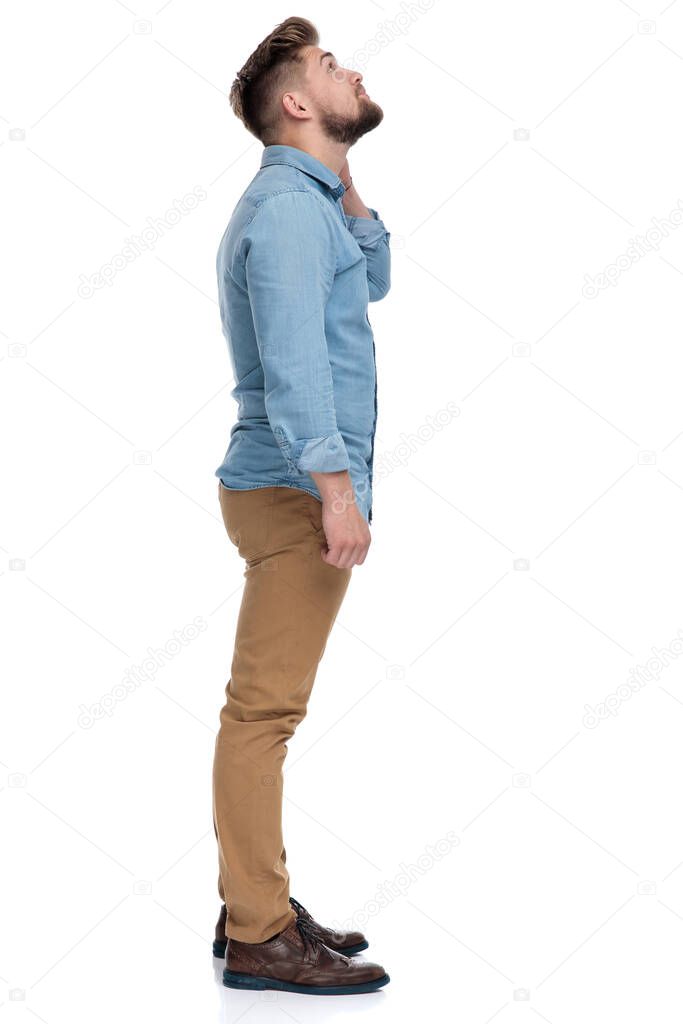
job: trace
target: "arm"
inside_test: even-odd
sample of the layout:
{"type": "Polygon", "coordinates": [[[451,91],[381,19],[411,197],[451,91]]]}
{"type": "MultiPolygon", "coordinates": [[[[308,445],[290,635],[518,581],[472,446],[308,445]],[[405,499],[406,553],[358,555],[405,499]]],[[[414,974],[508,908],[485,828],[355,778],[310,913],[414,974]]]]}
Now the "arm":
{"type": "Polygon", "coordinates": [[[272,431],[289,466],[299,472],[335,472],[347,469],[350,464],[344,441],[338,430],[334,403],[332,378],[325,333],[325,306],[334,280],[335,266],[333,235],[316,197],[307,192],[290,191],[277,194],[265,200],[246,229],[247,254],[245,264],[247,286],[259,353],[264,371],[265,405],[272,431]]]}
{"type": "Polygon", "coordinates": [[[322,560],[340,569],[363,563],[370,544],[370,531],[355,502],[347,449],[337,426],[332,377],[325,332],[325,306],[333,284],[336,267],[334,227],[317,198],[307,191],[286,191],[273,196],[263,202],[245,231],[246,256],[245,263],[246,281],[258,349],[264,372],[265,404],[270,426],[288,465],[299,474],[310,473],[323,499],[323,523],[328,549],[321,549],[322,560]]]}
{"type": "Polygon", "coordinates": [[[342,204],[349,230],[357,241],[366,258],[370,301],[377,301],[385,297],[390,288],[390,278],[391,264],[389,243],[390,235],[375,209],[366,207],[355,188],[351,179],[347,160],[340,172],[340,177],[345,186],[350,180],[350,184],[342,198],[342,204]]]}

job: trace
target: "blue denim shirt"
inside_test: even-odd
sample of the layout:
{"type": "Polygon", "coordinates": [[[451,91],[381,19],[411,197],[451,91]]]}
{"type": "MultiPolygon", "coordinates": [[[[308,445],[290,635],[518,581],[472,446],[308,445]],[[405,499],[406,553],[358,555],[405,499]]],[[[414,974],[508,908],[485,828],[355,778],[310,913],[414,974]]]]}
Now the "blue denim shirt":
{"type": "Polygon", "coordinates": [[[346,216],[340,199],[345,191],[338,175],[310,154],[288,145],[271,145],[264,148],[260,168],[238,202],[220,243],[217,259],[220,314],[236,385],[230,393],[239,406],[225,456],[215,474],[227,488],[248,489],[274,485],[300,488],[322,499],[310,472],[349,471],[357,505],[368,522],[372,523],[372,473],[377,410],[375,348],[367,303],[384,298],[390,287],[390,235],[374,208],[371,218],[346,216]]]}

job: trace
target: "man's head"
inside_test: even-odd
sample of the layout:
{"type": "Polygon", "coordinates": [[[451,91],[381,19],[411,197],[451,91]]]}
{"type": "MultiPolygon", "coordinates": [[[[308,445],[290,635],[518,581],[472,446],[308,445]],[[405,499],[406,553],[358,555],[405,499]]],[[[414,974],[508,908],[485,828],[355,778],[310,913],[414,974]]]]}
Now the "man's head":
{"type": "Polygon", "coordinates": [[[381,122],[384,111],[364,92],[361,73],[340,67],[333,54],[320,48],[318,31],[309,20],[291,17],[281,23],[262,41],[237,75],[231,88],[230,101],[233,111],[264,145],[310,140],[321,135],[327,140],[348,147],[381,122]]]}

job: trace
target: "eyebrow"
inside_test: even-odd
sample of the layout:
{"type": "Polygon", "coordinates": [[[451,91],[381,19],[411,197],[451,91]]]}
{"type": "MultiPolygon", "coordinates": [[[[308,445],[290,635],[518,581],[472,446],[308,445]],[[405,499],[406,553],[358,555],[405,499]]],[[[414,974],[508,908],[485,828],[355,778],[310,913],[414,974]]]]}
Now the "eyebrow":
{"type": "Polygon", "coordinates": [[[329,56],[334,58],[334,54],[329,51],[328,51],[324,53],[323,53],[320,58],[320,64],[327,57],[329,56]]]}

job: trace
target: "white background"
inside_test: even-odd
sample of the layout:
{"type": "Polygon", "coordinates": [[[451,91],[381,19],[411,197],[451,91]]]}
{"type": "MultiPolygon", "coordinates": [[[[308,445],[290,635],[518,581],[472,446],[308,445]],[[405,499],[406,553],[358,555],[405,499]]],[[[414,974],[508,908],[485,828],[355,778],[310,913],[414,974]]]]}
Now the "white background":
{"type": "Polygon", "coordinates": [[[432,3],[430,9],[359,0],[294,10],[273,2],[238,7],[201,0],[8,3],[1,38],[0,158],[3,232],[0,373],[3,449],[0,555],[5,696],[0,735],[1,884],[0,1021],[310,1021],[352,1012],[376,1020],[537,1021],[680,1021],[683,900],[681,608],[683,484],[681,293],[683,266],[680,100],[683,83],[683,3],[611,0],[432,3]],[[277,22],[294,13],[312,18],[341,62],[362,69],[368,93],[385,109],[384,123],[349,153],[354,182],[391,231],[394,287],[371,309],[379,374],[373,541],[366,563],[356,569],[286,767],[286,838],[293,893],[324,923],[358,923],[393,980],[382,992],[342,1000],[224,990],[210,947],[218,905],[209,784],[214,738],[229,667],[244,570],[220,520],[216,476],[236,410],[216,299],[214,253],[233,207],[260,164],[261,146],[232,115],[225,96],[237,68],[277,22]],[[207,196],[87,298],[81,286],[196,187],[207,196]],[[123,700],[112,698],[118,684],[200,616],[205,627],[123,700]],[[585,282],[620,261],[608,287],[586,295],[585,282]],[[81,710],[108,700],[110,714],[88,724],[81,710]],[[630,240],[649,233],[641,258],[629,257],[630,240]],[[450,833],[449,853],[434,849],[450,833]]]}

